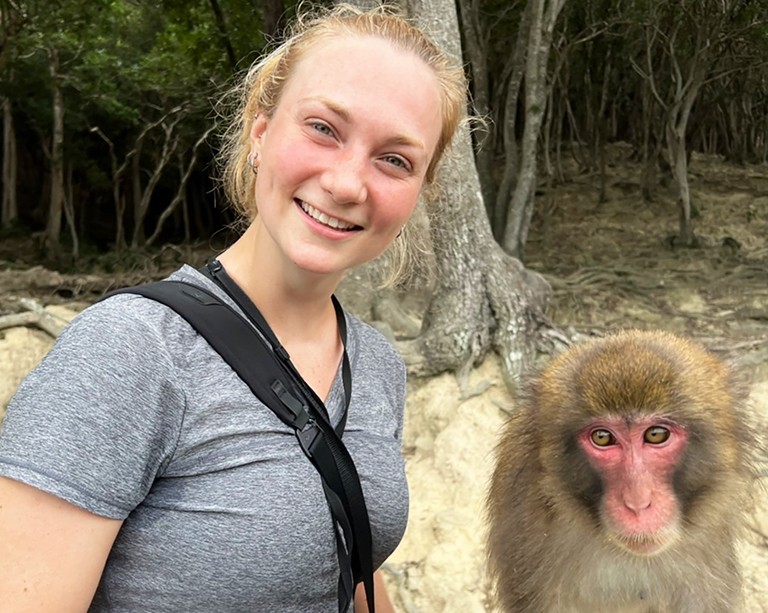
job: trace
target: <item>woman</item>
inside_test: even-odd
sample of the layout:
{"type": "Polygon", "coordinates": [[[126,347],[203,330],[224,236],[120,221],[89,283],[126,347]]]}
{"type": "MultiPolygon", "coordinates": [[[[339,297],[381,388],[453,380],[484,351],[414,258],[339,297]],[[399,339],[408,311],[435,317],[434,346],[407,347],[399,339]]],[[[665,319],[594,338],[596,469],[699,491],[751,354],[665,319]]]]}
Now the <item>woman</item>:
{"type": "MultiPolygon", "coordinates": [[[[338,611],[338,564],[331,519],[318,476],[291,434],[184,320],[164,306],[138,296],[119,295],[88,308],[72,323],[40,366],[25,381],[10,404],[0,437],[0,600],[3,611],[291,612],[338,611]]],[[[290,39],[251,68],[242,86],[242,103],[224,151],[224,175],[230,199],[251,221],[240,238],[218,258],[223,268],[261,312],[309,386],[325,401],[332,421],[337,422],[346,404],[339,366],[346,349],[352,372],[352,389],[344,438],[360,477],[372,526],[374,568],[398,545],[407,521],[407,489],[400,450],[404,399],[404,366],[393,348],[371,328],[347,314],[347,349],[342,343],[331,298],[346,270],[380,256],[400,235],[462,116],[465,93],[463,74],[414,27],[383,10],[368,12],[341,6],[317,18],[300,21],[290,39]]],[[[229,300],[219,287],[200,272],[185,266],[173,278],[201,285],[229,300]]],[[[376,579],[379,612],[389,608],[380,580],[376,579]]],[[[366,610],[358,587],[355,611],[366,610]]]]}

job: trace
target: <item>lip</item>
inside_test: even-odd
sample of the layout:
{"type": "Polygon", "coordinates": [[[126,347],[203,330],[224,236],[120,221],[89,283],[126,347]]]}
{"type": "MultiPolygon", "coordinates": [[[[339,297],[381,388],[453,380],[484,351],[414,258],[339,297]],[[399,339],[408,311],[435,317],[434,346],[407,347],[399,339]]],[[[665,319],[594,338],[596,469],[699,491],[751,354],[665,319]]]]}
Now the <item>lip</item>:
{"type": "Polygon", "coordinates": [[[673,535],[668,534],[650,538],[642,538],[634,539],[620,538],[615,540],[617,544],[628,552],[641,557],[651,557],[664,551],[674,544],[676,540],[673,535]]]}
{"type": "Polygon", "coordinates": [[[332,235],[336,237],[348,236],[358,231],[362,230],[362,227],[336,217],[332,217],[324,213],[307,202],[295,197],[294,202],[305,220],[314,228],[326,235],[332,235]],[[348,227],[339,227],[332,225],[335,221],[336,224],[343,224],[348,227]],[[304,208],[309,207],[314,213],[314,215],[304,208]]]}

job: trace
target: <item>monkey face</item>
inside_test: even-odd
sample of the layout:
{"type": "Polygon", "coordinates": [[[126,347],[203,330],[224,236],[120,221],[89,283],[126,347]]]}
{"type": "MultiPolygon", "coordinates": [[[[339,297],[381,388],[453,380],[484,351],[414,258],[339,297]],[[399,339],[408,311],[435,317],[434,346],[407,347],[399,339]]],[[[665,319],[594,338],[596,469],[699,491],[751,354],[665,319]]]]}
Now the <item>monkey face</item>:
{"type": "Polygon", "coordinates": [[[636,332],[617,335],[575,347],[555,358],[538,376],[526,401],[540,435],[539,460],[544,471],[543,484],[558,506],[567,509],[568,517],[583,517],[597,534],[625,550],[641,555],[651,555],[666,550],[678,540],[681,531],[696,531],[708,527],[732,501],[733,477],[732,468],[742,463],[738,446],[712,443],[742,437],[727,369],[702,347],[666,333],[636,332]],[[564,488],[569,497],[560,495],[564,488]]]}
{"type": "Polygon", "coordinates": [[[598,475],[601,485],[600,499],[596,506],[606,537],[622,548],[639,555],[652,555],[662,551],[678,540],[680,511],[673,481],[673,476],[687,445],[688,434],[685,428],[667,418],[652,416],[641,416],[634,419],[607,417],[595,420],[578,433],[576,439],[580,450],[586,457],[592,470],[598,475]]]}
{"type": "Polygon", "coordinates": [[[664,332],[628,331],[575,346],[556,357],[526,386],[518,411],[510,416],[497,448],[497,462],[489,492],[488,557],[498,599],[506,613],[568,610],[581,613],[640,611],[734,611],[740,585],[734,546],[754,472],[755,436],[743,412],[744,390],[726,364],[697,344],[664,332]]]}

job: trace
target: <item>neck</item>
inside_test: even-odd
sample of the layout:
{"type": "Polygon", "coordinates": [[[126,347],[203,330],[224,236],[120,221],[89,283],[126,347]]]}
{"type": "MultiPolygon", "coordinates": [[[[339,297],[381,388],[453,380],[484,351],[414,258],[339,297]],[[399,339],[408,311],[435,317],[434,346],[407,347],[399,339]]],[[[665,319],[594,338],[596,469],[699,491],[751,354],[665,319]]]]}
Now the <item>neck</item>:
{"type": "Polygon", "coordinates": [[[317,275],[300,270],[283,259],[271,256],[272,251],[263,247],[271,240],[257,219],[238,240],[218,258],[229,275],[240,287],[257,307],[282,343],[289,342],[292,337],[307,337],[308,331],[320,331],[331,325],[335,326],[335,315],[331,298],[341,278],[330,278],[324,275],[317,275]]]}

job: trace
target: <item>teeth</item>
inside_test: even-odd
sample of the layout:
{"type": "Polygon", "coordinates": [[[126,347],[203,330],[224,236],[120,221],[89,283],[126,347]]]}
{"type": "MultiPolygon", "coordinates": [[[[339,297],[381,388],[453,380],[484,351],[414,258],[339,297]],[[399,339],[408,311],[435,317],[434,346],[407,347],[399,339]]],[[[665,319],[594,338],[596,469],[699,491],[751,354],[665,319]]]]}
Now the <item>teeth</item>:
{"type": "Polygon", "coordinates": [[[309,205],[304,201],[300,201],[301,208],[314,219],[323,224],[335,229],[344,230],[352,230],[355,226],[344,222],[338,219],[329,216],[321,212],[309,205]]]}

